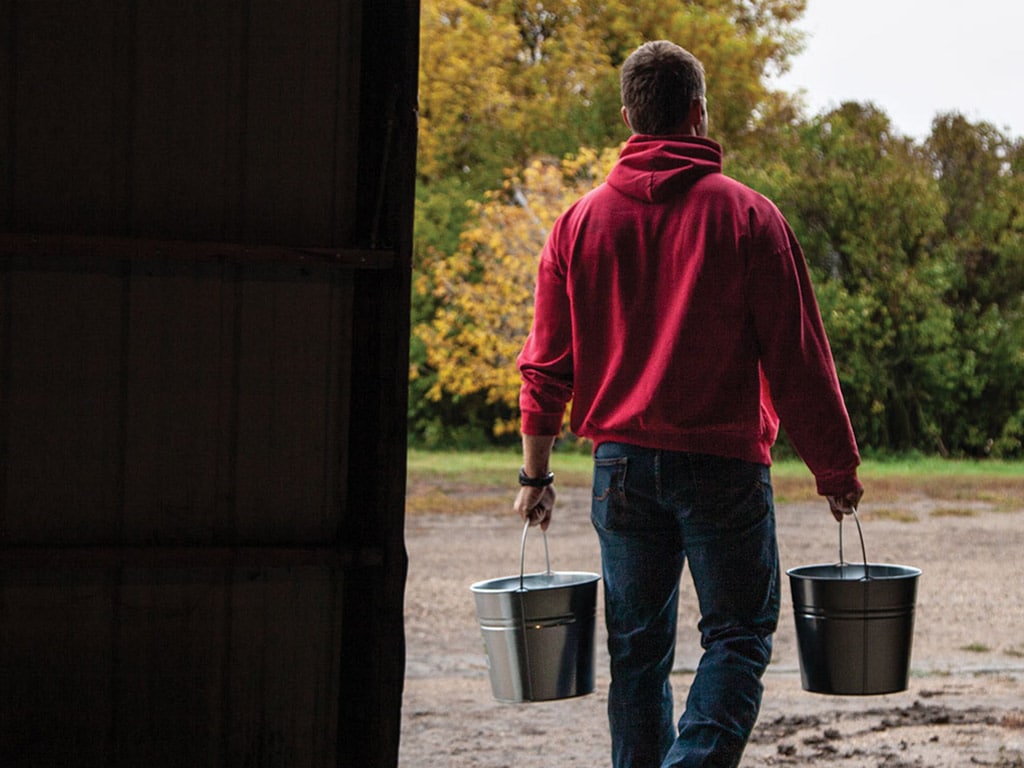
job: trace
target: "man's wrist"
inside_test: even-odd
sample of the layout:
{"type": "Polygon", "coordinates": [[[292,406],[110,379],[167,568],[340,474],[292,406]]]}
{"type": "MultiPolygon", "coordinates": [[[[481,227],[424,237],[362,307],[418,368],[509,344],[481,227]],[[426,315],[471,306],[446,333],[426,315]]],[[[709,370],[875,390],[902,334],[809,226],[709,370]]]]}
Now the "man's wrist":
{"type": "Polygon", "coordinates": [[[532,477],[528,475],[524,466],[520,469],[518,478],[520,486],[525,486],[537,488],[542,488],[551,485],[554,481],[554,473],[550,471],[537,477],[532,477]]]}

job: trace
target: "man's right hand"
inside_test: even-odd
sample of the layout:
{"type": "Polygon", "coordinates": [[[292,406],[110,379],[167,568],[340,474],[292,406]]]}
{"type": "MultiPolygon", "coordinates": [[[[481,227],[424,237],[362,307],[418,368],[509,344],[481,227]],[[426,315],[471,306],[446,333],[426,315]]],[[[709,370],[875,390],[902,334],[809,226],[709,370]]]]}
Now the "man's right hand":
{"type": "Polygon", "coordinates": [[[826,497],[833,516],[837,522],[841,522],[844,516],[854,513],[864,493],[863,488],[854,491],[843,495],[835,496],[830,495],[826,497]]]}

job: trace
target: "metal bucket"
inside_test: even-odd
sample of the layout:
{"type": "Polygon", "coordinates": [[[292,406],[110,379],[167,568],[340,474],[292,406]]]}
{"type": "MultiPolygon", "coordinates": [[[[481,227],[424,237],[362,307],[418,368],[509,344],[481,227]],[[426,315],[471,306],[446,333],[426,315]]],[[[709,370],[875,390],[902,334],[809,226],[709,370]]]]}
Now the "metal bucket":
{"type": "Polygon", "coordinates": [[[863,564],[848,564],[842,558],[842,527],[840,523],[840,562],[836,564],[803,566],[788,570],[795,616],[802,686],[805,691],[836,695],[874,695],[905,691],[908,685],[917,583],[921,570],[910,566],[868,563],[859,521],[854,511],[863,557],[863,564]]]}
{"type": "Polygon", "coordinates": [[[524,574],[526,534],[529,528],[528,522],[523,531],[519,574],[475,583],[470,588],[474,595],[478,619],[483,637],[493,695],[496,700],[504,702],[543,701],[570,698],[591,693],[594,687],[594,645],[597,584],[600,578],[597,574],[582,572],[551,572],[546,533],[544,537],[547,571],[542,573],[524,574]]]}

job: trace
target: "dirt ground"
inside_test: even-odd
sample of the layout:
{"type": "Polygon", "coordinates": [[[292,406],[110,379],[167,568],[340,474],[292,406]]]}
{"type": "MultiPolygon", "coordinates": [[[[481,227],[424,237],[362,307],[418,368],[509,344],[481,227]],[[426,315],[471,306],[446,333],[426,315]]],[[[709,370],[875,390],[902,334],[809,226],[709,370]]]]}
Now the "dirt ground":
{"type": "MultiPolygon", "coordinates": [[[[970,499],[936,501],[925,492],[863,503],[860,513],[869,562],[912,565],[923,570],[918,585],[910,684],[906,692],[882,696],[838,697],[802,691],[788,578],[783,583],[783,610],[760,718],[744,757],[743,766],[804,766],[833,764],[847,768],[883,768],[986,766],[1024,768],[1024,535],[1024,498],[1007,503],[970,499]]],[[[493,701],[470,583],[518,573],[521,528],[510,512],[511,498],[486,497],[452,511],[441,508],[458,490],[410,486],[410,494],[439,500],[434,511],[420,506],[408,517],[406,534],[410,565],[406,602],[407,664],[400,755],[400,768],[541,768],[610,765],[606,714],[608,672],[599,598],[595,693],[577,698],[545,703],[505,704],[493,701]]],[[[809,501],[777,502],[778,533],[783,569],[837,560],[836,526],[822,503],[809,501]]],[[[589,496],[586,488],[562,488],[548,540],[553,571],[600,571],[598,545],[589,521],[589,496]]],[[[673,684],[678,708],[683,700],[700,652],[692,591],[685,577],[673,684]]],[[[532,533],[527,548],[527,572],[543,570],[543,543],[532,533]]]]}

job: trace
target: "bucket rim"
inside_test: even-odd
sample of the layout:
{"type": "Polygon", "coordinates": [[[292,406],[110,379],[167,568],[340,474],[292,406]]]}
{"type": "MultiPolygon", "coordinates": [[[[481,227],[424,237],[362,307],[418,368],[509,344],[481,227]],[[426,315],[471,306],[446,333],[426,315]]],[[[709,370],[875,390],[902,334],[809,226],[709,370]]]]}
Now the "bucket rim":
{"type": "MultiPolygon", "coordinates": [[[[866,580],[890,580],[920,576],[923,572],[920,568],[900,564],[851,562],[844,565],[860,568],[866,568],[867,574],[866,580]],[[887,569],[891,572],[886,575],[875,576],[870,573],[872,568],[887,569]]],[[[822,574],[817,575],[810,572],[814,569],[835,569],[841,567],[845,564],[834,562],[830,563],[821,563],[798,566],[786,570],[787,576],[816,581],[854,581],[854,579],[835,579],[832,575],[822,574]]]]}
{"type": "Polygon", "coordinates": [[[478,581],[470,585],[469,589],[474,593],[487,594],[497,594],[519,592],[518,582],[522,579],[539,576],[567,578],[572,580],[564,583],[539,586],[522,590],[526,591],[542,591],[582,586],[600,581],[601,576],[595,573],[580,571],[541,571],[536,573],[524,574],[515,574],[478,581]],[[508,582],[515,582],[511,585],[497,587],[499,583],[504,584],[508,582]]]}

